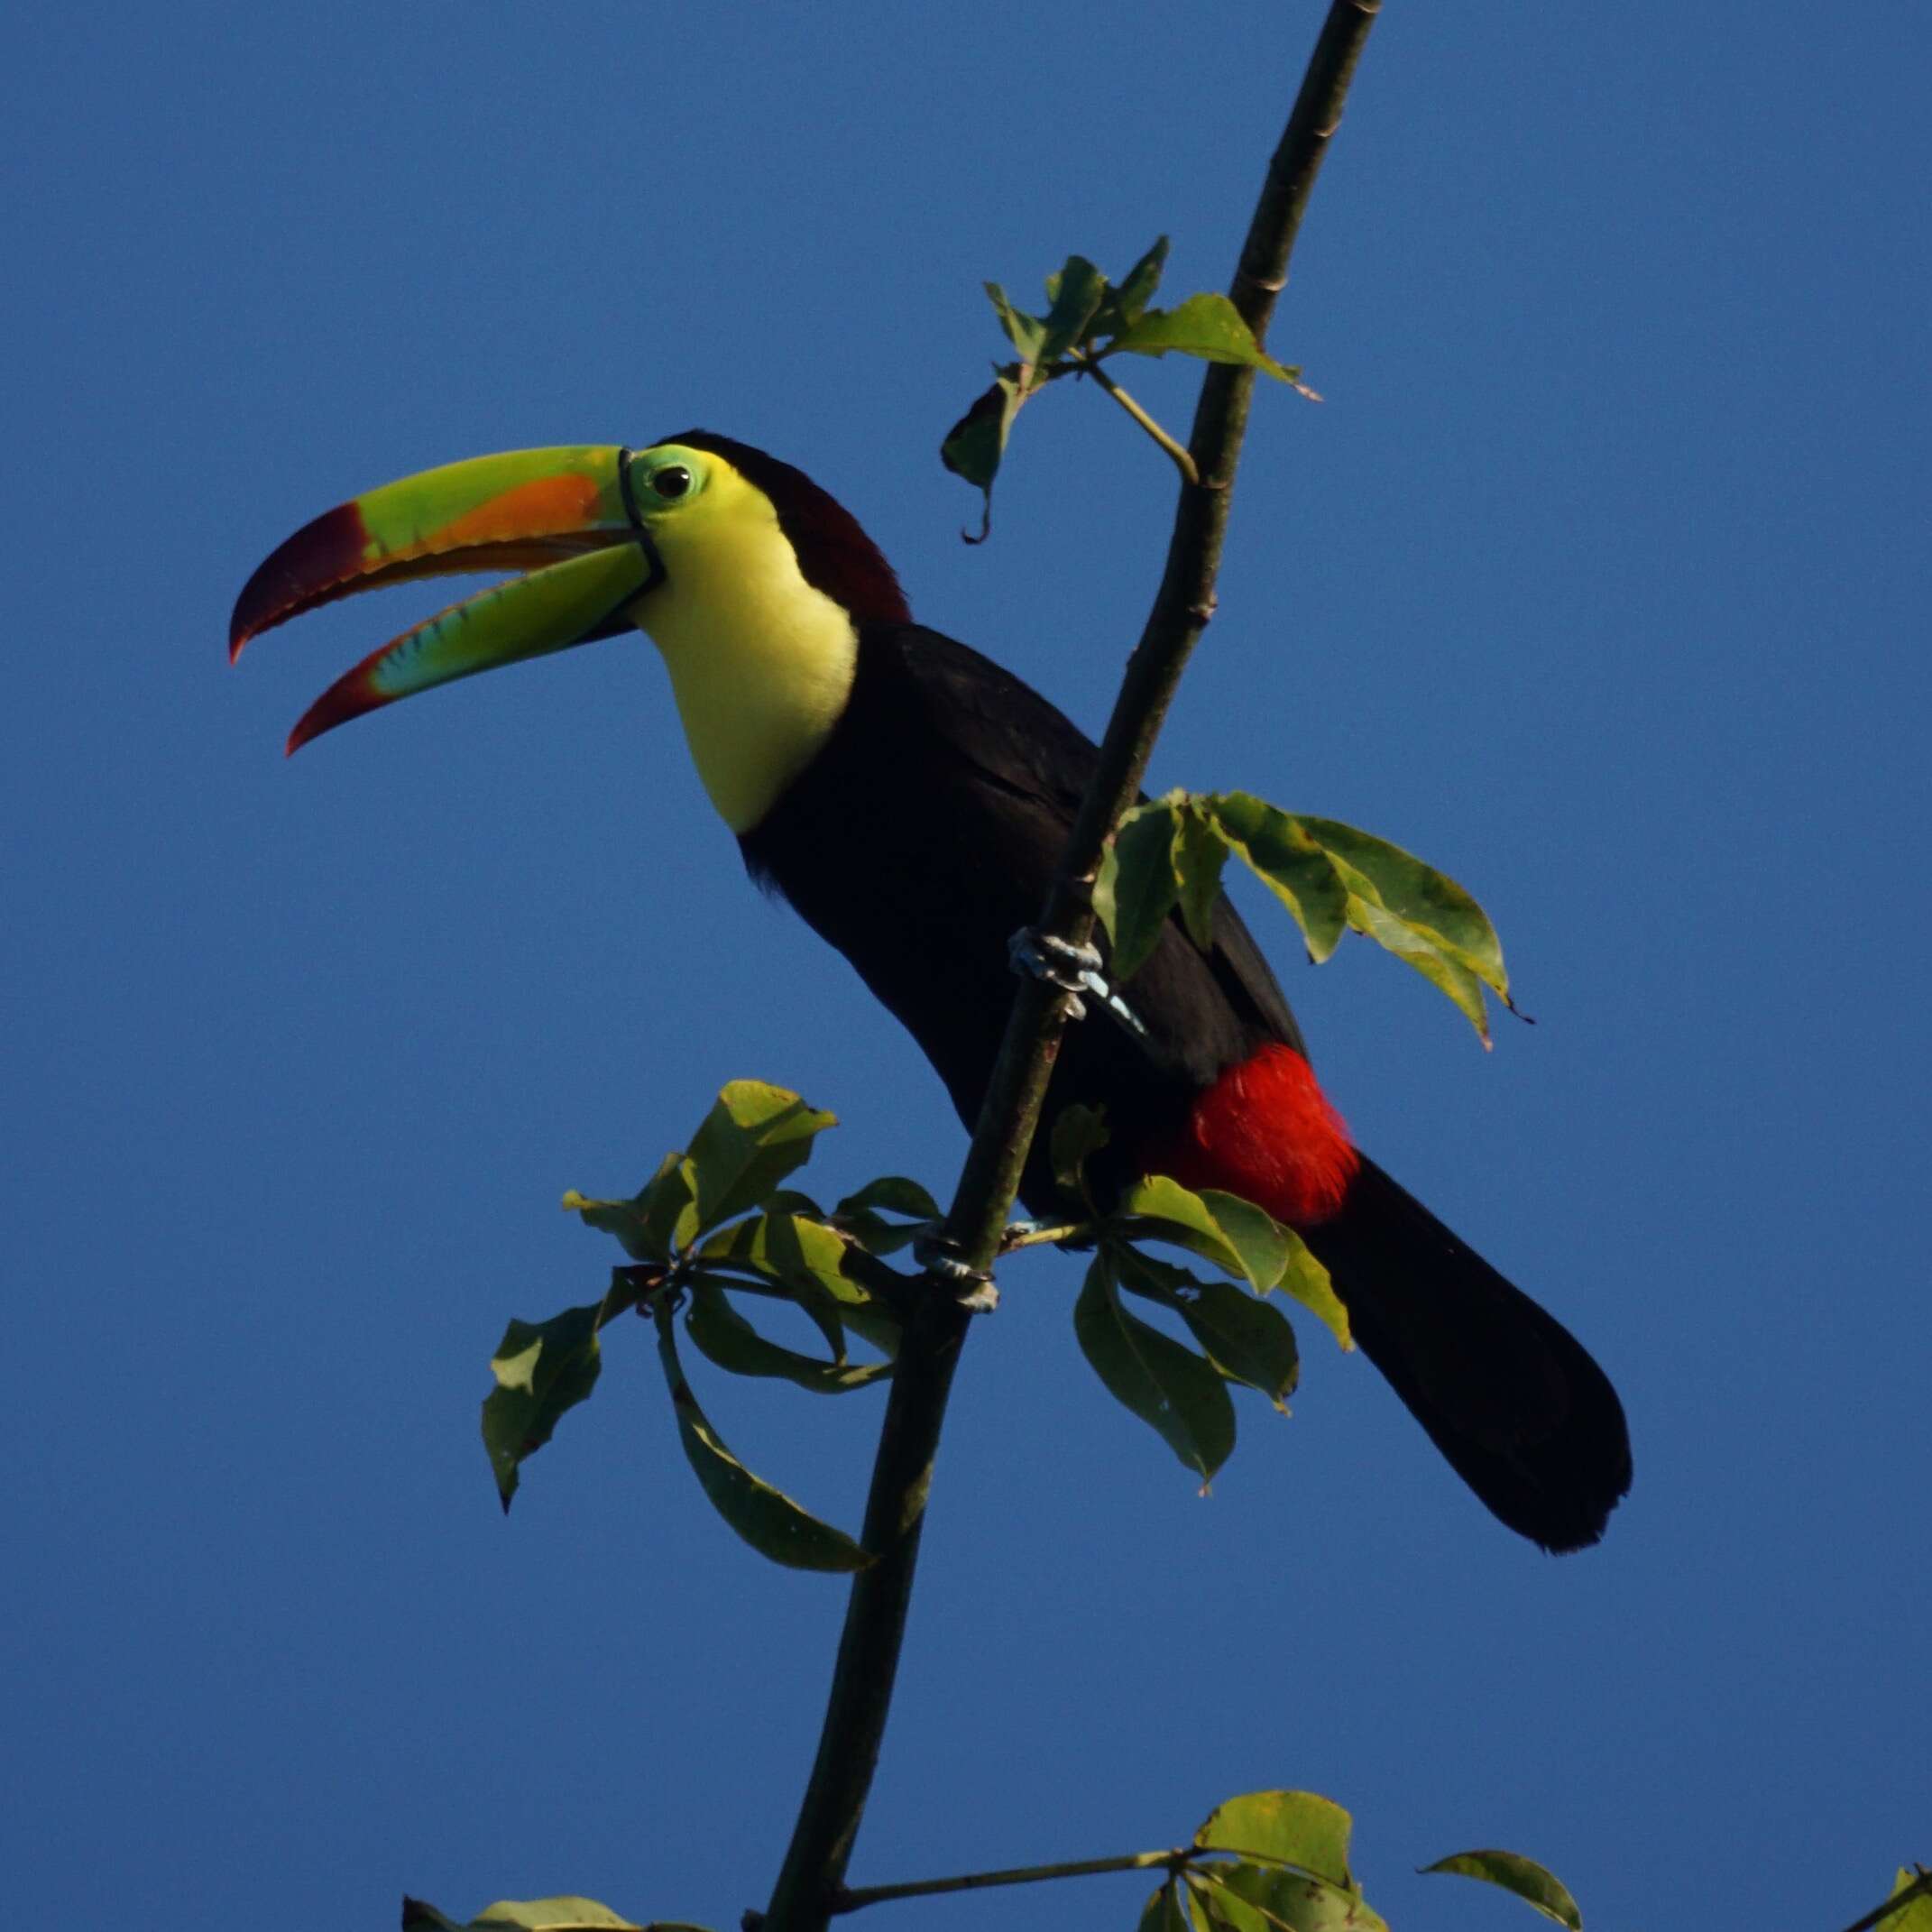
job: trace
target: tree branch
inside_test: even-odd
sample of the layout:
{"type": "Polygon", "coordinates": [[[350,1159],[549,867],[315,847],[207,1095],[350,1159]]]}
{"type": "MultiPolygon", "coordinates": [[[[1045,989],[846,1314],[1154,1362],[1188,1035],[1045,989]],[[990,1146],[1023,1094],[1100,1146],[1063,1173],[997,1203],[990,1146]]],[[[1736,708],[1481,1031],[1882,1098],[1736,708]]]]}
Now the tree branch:
{"type": "MultiPolygon", "coordinates": [[[[891,1387],[861,1537],[875,1560],[854,1578],[817,1759],[764,1922],[769,1932],[823,1932],[843,1892],[843,1879],[876,1764],[898,1661],[931,1473],[953,1371],[971,1317],[935,1279],[907,1327],[891,1387]]],[[[1199,482],[1182,482],[1162,584],[1128,665],[1088,789],[1041,918],[1043,933],[1079,945],[1093,932],[1092,883],[1107,842],[1123,813],[1136,802],[1156,736],[1181,675],[1209,619],[1255,376],[1251,368],[1213,364],[1203,380],[1188,451],[1199,482]]],[[[1040,980],[1022,980],[947,1223],[962,1258],[982,1271],[995,1261],[1041,1115],[1070,997],[1040,980]]],[[[1283,135],[1271,160],[1229,293],[1260,343],[1281,290],[1303,213],[1380,0],[1333,0],[1283,135]]]]}

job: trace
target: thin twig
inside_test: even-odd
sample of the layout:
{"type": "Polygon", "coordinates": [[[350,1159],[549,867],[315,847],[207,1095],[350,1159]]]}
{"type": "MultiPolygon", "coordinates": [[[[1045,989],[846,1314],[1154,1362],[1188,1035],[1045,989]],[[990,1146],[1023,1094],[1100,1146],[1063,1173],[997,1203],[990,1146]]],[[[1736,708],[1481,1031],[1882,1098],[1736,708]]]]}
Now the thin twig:
{"type": "Polygon", "coordinates": [[[1115,382],[1097,360],[1083,357],[1081,366],[1112,400],[1116,401],[1173,460],[1185,483],[1195,484],[1201,481],[1191,454],[1171,436],[1127,391],[1115,382]]]}
{"type": "MultiPolygon", "coordinates": [[[[931,1474],[952,1374],[971,1317],[956,1303],[954,1290],[934,1279],[909,1323],[897,1363],[861,1537],[875,1560],[854,1576],[817,1758],[764,1922],[769,1932],[823,1932],[842,1889],[876,1764],[898,1661],[931,1474]]],[[[1134,802],[1176,683],[1209,617],[1254,376],[1252,369],[1215,364],[1205,376],[1188,450],[1200,482],[1182,483],[1163,581],[1121,685],[1097,764],[1040,922],[1046,935],[1084,944],[1093,931],[1092,879],[1117,821],[1134,802]]],[[[988,1270],[995,1259],[1038,1125],[1070,996],[1039,980],[1021,981],[947,1223],[956,1250],[974,1268],[988,1270]]],[[[1334,0],[1258,198],[1230,295],[1258,343],[1264,339],[1303,212],[1376,9],[1370,0],[1334,0]]]]}
{"type": "Polygon", "coordinates": [[[1177,1871],[1191,1855],[1190,1847],[958,1875],[945,1878],[839,1891],[833,1904],[833,1914],[845,1914],[881,1902],[1069,1878],[1155,1868],[1177,1871]]]}

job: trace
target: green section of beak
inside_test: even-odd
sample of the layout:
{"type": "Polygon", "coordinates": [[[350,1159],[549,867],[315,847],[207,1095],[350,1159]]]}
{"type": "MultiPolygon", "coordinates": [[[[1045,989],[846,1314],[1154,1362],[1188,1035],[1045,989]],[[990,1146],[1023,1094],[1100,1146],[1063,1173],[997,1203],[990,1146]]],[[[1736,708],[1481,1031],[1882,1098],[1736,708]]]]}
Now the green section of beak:
{"type": "Polygon", "coordinates": [[[428,575],[538,566],[611,545],[636,534],[623,499],[622,450],[615,446],[576,446],[511,452],[446,465],[373,490],[317,518],[283,543],[254,573],[237,601],[231,625],[231,658],[258,633],[308,610],[358,590],[428,575]]]}
{"type": "Polygon", "coordinates": [[[300,719],[287,742],[289,753],[336,726],[406,696],[507,664],[552,653],[626,629],[625,610],[655,579],[655,559],[640,542],[621,541],[614,547],[600,549],[483,591],[384,645],[332,685],[300,719]]]}

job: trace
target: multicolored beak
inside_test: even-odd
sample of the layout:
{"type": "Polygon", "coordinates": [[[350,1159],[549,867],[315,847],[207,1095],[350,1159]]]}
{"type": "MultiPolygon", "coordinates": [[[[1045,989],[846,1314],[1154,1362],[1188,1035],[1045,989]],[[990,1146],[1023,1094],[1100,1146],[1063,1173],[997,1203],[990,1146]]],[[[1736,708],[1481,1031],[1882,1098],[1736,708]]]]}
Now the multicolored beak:
{"type": "Polygon", "coordinates": [[[290,753],[335,726],[415,693],[506,664],[561,650],[628,629],[627,609],[663,577],[662,565],[630,496],[629,449],[612,446],[546,448],[485,456],[422,473],[363,494],[316,519],[281,545],[254,573],[239,595],[231,622],[230,661],[258,634],[313,608],[361,591],[425,576],[505,569],[528,573],[458,603],[380,648],[331,686],[299,721],[287,743],[290,753]]]}

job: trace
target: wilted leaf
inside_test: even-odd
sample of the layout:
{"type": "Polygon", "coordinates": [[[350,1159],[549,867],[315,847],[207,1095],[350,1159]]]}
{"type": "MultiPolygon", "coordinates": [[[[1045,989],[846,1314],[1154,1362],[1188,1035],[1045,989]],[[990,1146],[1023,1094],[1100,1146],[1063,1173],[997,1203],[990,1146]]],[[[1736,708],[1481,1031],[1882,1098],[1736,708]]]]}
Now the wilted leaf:
{"type": "Polygon", "coordinates": [[[1127,981],[1151,953],[1181,892],[1173,864],[1174,807],[1164,799],[1136,808],[1125,817],[1102,858],[1093,893],[1094,908],[1111,945],[1110,974],[1117,987],[1127,981]]]}
{"type": "Polygon", "coordinates": [[[968,543],[983,543],[990,529],[990,495],[1016,416],[1026,399],[1017,363],[998,369],[994,382],[948,431],[939,449],[943,466],[982,492],[982,522],[978,535],[961,532],[968,543]]]}
{"type": "Polygon", "coordinates": [[[790,1568],[844,1573],[867,1566],[874,1559],[844,1532],[815,1518],[772,1486],[752,1474],[731,1454],[707,1419],[685,1378],[677,1358],[672,1311],[665,1299],[656,1308],[659,1356],[674,1405],[684,1450],[709,1500],[733,1530],[762,1555],[790,1568]]]}
{"type": "Polygon", "coordinates": [[[1228,1799],[1217,1808],[1196,1832],[1193,1842],[1200,1849],[1227,1851],[1242,1856],[1292,1864],[1347,1891],[1356,1889],[1347,1861],[1352,1821],[1346,1809],[1316,1793],[1289,1790],[1262,1790],[1228,1799]]]}
{"type": "Polygon", "coordinates": [[[1090,1365],[1117,1400],[1155,1428],[1183,1463],[1209,1480],[1225,1461],[1235,1442],[1235,1417],[1225,1383],[1210,1363],[1127,1311],[1119,1302],[1112,1256],[1103,1247],[1090,1266],[1074,1313],[1077,1339],[1090,1365]]]}
{"type": "Polygon", "coordinates": [[[1582,1932],[1581,1913],[1568,1889],[1547,1869],[1523,1855],[1498,1850],[1476,1850],[1452,1855],[1420,1869],[1424,1872],[1449,1872],[1486,1881],[1515,1894],[1546,1917],[1569,1928],[1569,1932],[1582,1932]]]}
{"type": "Polygon", "coordinates": [[[756,1207],[788,1175],[810,1158],[812,1141],[818,1133],[836,1124],[834,1115],[812,1109],[798,1095],[760,1081],[738,1081],[728,1083],[692,1140],[686,1154],[701,1233],[756,1207]]]}
{"type": "Polygon", "coordinates": [[[601,1350],[597,1334],[606,1303],[569,1309],[546,1321],[534,1324],[511,1320],[490,1365],[497,1385],[482,1403],[482,1432],[504,1511],[519,1486],[520,1464],[549,1440],[561,1415],[590,1396],[601,1371],[601,1350]]]}
{"type": "Polygon", "coordinates": [[[1155,356],[1178,352],[1211,362],[1250,366],[1293,385],[1301,372],[1285,366],[1265,354],[1228,298],[1217,293],[1201,293],[1190,297],[1172,310],[1149,310],[1112,341],[1111,349],[1155,356]]]}
{"type": "Polygon", "coordinates": [[[693,1281],[685,1323],[688,1335],[708,1359],[729,1372],[750,1376],[783,1379],[815,1393],[838,1394],[861,1387],[893,1372],[891,1363],[852,1363],[842,1359],[824,1360],[802,1354],[768,1339],[731,1304],[722,1286],[700,1277],[693,1281]]]}

